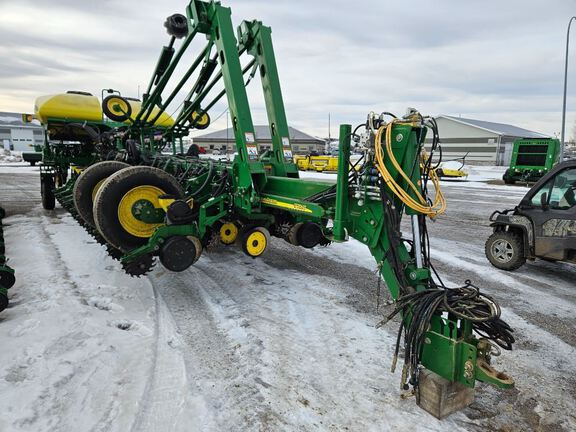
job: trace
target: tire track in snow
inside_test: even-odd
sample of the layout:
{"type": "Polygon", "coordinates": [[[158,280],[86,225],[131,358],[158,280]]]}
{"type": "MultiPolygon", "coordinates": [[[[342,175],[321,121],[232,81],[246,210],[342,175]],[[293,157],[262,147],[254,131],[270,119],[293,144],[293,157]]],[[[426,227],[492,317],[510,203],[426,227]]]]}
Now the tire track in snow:
{"type": "Polygon", "coordinates": [[[197,430],[251,430],[257,424],[267,423],[270,427],[282,424],[274,420],[274,415],[261,404],[263,399],[256,386],[250,385],[258,374],[254,369],[258,364],[259,342],[246,340],[249,336],[245,330],[249,323],[250,311],[243,308],[246,304],[229,295],[223,287],[219,278],[214,279],[198,263],[196,267],[180,274],[172,274],[162,271],[155,275],[159,290],[167,303],[183,337],[189,348],[184,352],[189,388],[193,398],[202,400],[202,404],[206,409],[202,416],[198,415],[197,430]]]}
{"type": "MultiPolygon", "coordinates": [[[[159,271],[153,275],[187,345],[185,354],[189,389],[194,397],[203,397],[216,427],[205,430],[341,430],[345,428],[367,430],[399,430],[406,425],[406,416],[410,417],[412,426],[420,430],[459,430],[459,425],[470,421],[461,413],[444,422],[438,422],[416,406],[413,400],[401,401],[396,384],[401,376],[388,373],[390,357],[395,341],[395,330],[375,330],[374,325],[378,319],[373,313],[374,304],[362,291],[359,298],[349,298],[354,289],[364,290],[366,281],[355,279],[356,273],[344,275],[333,272],[333,268],[350,269],[367,277],[371,274],[367,269],[336,263],[320,256],[316,264],[308,261],[312,254],[296,248],[270,249],[264,259],[254,260],[233,249],[222,248],[205,255],[191,269],[179,274],[159,271]],[[299,253],[301,262],[293,257],[299,253]],[[333,277],[343,277],[343,283],[333,277]],[[389,408],[383,416],[383,407],[389,408]]],[[[369,288],[372,295],[376,283],[369,288]]]]}
{"type": "Polygon", "coordinates": [[[187,431],[194,420],[187,414],[190,410],[186,381],[186,368],[179,348],[182,344],[171,315],[162,297],[158,291],[154,278],[147,277],[153,288],[155,304],[154,311],[155,326],[154,331],[155,336],[153,354],[145,388],[131,429],[133,432],[166,430],[171,431],[187,431]]]}

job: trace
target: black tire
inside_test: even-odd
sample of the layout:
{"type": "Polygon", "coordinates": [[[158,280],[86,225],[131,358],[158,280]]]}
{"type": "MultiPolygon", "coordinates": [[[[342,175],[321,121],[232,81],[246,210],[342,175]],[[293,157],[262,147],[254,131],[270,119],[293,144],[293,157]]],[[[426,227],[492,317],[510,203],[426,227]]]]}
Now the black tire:
{"type": "Polygon", "coordinates": [[[497,231],[490,236],[486,242],[485,247],[485,254],[491,264],[500,269],[510,271],[516,270],[526,262],[526,258],[524,254],[524,245],[522,236],[518,233],[507,231],[497,231]]]}
{"type": "Polygon", "coordinates": [[[53,176],[41,176],[41,196],[43,208],[47,210],[53,210],[55,207],[54,182],[53,176]]]}
{"type": "Polygon", "coordinates": [[[515,182],[515,181],[509,174],[509,170],[507,170],[503,176],[503,180],[505,184],[510,185],[514,184],[515,182]]]}
{"type": "Polygon", "coordinates": [[[3,294],[0,293],[0,312],[4,310],[8,307],[9,301],[7,296],[3,294]]]}
{"type": "Polygon", "coordinates": [[[4,270],[0,270],[0,286],[6,289],[9,289],[13,287],[16,281],[16,279],[14,273],[10,271],[3,269],[4,270]]]}
{"type": "Polygon", "coordinates": [[[174,177],[157,168],[145,166],[134,166],[119,171],[109,177],[102,185],[98,191],[94,200],[93,211],[95,226],[107,242],[121,251],[126,252],[143,245],[147,242],[148,238],[136,236],[126,231],[120,222],[118,214],[118,208],[123,197],[131,190],[139,186],[153,186],[159,189],[165,194],[171,195],[178,199],[183,198],[184,193],[180,185],[174,177]]]}
{"type": "Polygon", "coordinates": [[[125,98],[118,95],[111,95],[102,100],[102,108],[105,115],[111,120],[118,122],[123,122],[129,119],[132,113],[132,108],[129,101],[125,98]],[[123,109],[116,109],[115,106],[117,105],[123,109]]]}
{"type": "Polygon", "coordinates": [[[129,164],[119,161],[103,161],[90,166],[81,173],[74,184],[73,193],[73,198],[75,207],[79,214],[85,222],[91,226],[95,226],[93,211],[93,203],[97,191],[96,187],[101,186],[101,182],[113,174],[125,168],[130,167],[129,164]]]}
{"type": "Polygon", "coordinates": [[[30,166],[34,167],[35,166],[37,161],[30,161],[29,164],[30,162],[30,166]]]}

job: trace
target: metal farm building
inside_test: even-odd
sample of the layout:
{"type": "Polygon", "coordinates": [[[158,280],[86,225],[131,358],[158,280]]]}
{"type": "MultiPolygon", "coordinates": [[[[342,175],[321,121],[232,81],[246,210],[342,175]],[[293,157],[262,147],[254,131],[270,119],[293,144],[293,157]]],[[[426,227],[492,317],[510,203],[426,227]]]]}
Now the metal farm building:
{"type": "MultiPolygon", "coordinates": [[[[222,130],[199,136],[193,138],[193,142],[200,147],[205,149],[207,153],[218,152],[222,154],[231,153],[235,152],[235,145],[234,132],[232,128],[222,130]]],[[[294,154],[307,154],[313,151],[323,153],[325,146],[325,141],[314,137],[294,128],[289,127],[290,143],[294,154]]],[[[272,149],[272,144],[270,130],[269,126],[260,126],[255,126],[255,133],[260,152],[272,149]]]]}
{"type": "MultiPolygon", "coordinates": [[[[435,118],[438,124],[443,154],[443,160],[449,160],[462,157],[467,153],[466,161],[475,164],[498,165],[509,165],[514,141],[521,138],[547,138],[549,136],[511,125],[444,115],[441,115],[435,118]]],[[[430,138],[425,141],[430,143],[430,138]]]]}

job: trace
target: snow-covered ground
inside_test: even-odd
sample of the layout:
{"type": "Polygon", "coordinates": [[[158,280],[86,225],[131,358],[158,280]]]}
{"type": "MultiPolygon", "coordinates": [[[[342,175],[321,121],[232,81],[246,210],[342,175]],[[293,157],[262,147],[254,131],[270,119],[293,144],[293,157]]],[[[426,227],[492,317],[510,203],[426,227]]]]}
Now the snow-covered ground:
{"type": "MultiPolygon", "coordinates": [[[[276,240],[262,259],[252,260],[235,248],[220,247],[203,255],[193,268],[177,275],[158,266],[148,278],[132,279],[61,209],[49,213],[39,208],[37,196],[26,195],[29,203],[4,220],[8,256],[17,273],[17,283],[10,291],[11,307],[0,314],[0,432],[42,431],[294,431],[325,430],[384,431],[531,430],[576,431],[576,381],[572,375],[576,364],[576,269],[572,266],[536,262],[510,274],[490,268],[483,256],[482,244],[489,232],[487,217],[494,208],[514,206],[527,189],[486,183],[501,176],[498,168],[473,167],[474,180],[443,182],[449,203],[447,214],[429,226],[436,265],[450,283],[457,284],[469,277],[502,302],[504,318],[516,328],[517,347],[496,360],[496,366],[516,378],[516,388],[506,392],[480,385],[474,405],[440,422],[418,408],[413,399],[400,399],[399,375],[388,372],[397,329],[394,323],[380,330],[375,328],[384,311],[376,312],[375,264],[366,247],[354,241],[306,252],[276,240]]],[[[37,187],[35,177],[12,167],[0,167],[3,182],[17,191],[37,187]]],[[[304,177],[335,178],[330,174],[306,173],[304,177]]],[[[12,196],[0,190],[0,197],[12,196]]]]}
{"type": "Polygon", "coordinates": [[[16,152],[4,149],[0,149],[0,163],[18,163],[23,161],[21,152],[16,152]]]}

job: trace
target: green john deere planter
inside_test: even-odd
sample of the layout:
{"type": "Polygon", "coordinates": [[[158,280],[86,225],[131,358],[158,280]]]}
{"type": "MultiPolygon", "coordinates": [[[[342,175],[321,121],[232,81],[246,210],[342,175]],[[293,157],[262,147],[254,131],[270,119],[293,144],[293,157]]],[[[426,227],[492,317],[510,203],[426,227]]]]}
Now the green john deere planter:
{"type": "Polygon", "coordinates": [[[308,249],[354,238],[369,249],[397,307],[391,315],[402,317],[394,366],[401,346],[405,351],[400,388],[420,394],[419,401],[431,401],[426,394],[442,392],[438,400],[457,400],[447,409],[420,404],[439,418],[470,403],[470,392],[479,380],[505,389],[513,385],[512,379],[490,366],[491,355],[499,348],[512,349],[512,329],[501,319],[498,304],[468,281],[458,287],[446,287],[433,273],[429,252],[426,219],[440,217],[446,205],[430,155],[423,152],[425,136],[432,134],[432,154],[439,146],[437,122],[413,109],[398,117],[387,112],[367,114],[356,126],[341,124],[337,181],[301,179],[293,160],[288,126],[269,26],[255,20],[242,22],[235,31],[229,9],[214,1],[192,0],[186,8],[186,15],[174,14],[163,23],[169,35],[138,109],[132,111],[130,101],[118,95],[103,101],[104,106],[122,125],[93,136],[92,145],[105,142],[117,149],[114,160],[96,162],[55,190],[56,199],[121,263],[128,274],[140,277],[151,271],[157,259],[169,271],[184,272],[200,258],[204,250],[219,241],[256,259],[265,253],[273,236],[284,240],[294,246],[308,249]],[[210,124],[209,111],[225,97],[232,120],[237,153],[233,161],[202,159],[193,153],[166,154],[158,150],[210,124]],[[245,86],[260,77],[272,140],[272,150],[260,151],[245,86]],[[159,120],[183,89],[188,90],[171,124],[158,125],[159,120]],[[191,62],[184,61],[195,38],[204,39],[203,47],[191,62]],[[411,233],[404,237],[399,226],[404,215],[410,218],[411,233]],[[351,143],[363,154],[360,159],[350,163],[351,143]],[[435,196],[427,196],[428,184],[434,184],[435,196]],[[182,75],[176,78],[177,65],[182,75]],[[465,393],[468,397],[453,397],[465,393]]]}

